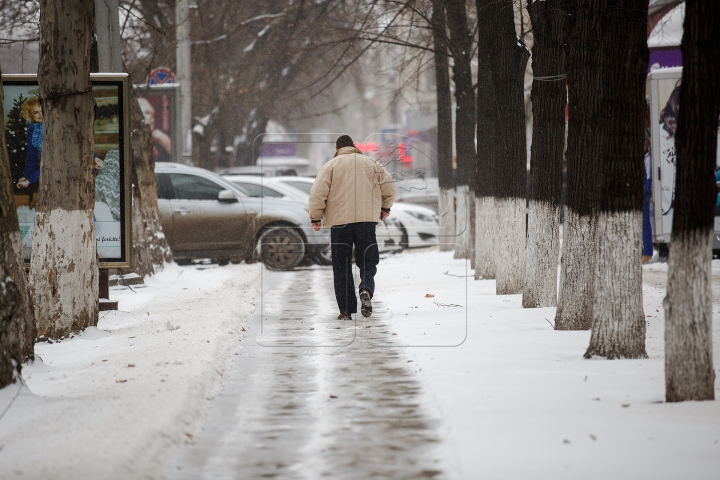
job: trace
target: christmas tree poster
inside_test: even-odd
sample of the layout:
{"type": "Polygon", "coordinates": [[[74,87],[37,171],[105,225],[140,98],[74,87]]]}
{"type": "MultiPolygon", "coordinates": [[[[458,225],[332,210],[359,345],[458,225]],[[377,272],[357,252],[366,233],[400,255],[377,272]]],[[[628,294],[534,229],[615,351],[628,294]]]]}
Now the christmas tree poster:
{"type": "MultiPolygon", "coordinates": [[[[42,182],[40,178],[40,166],[42,159],[42,139],[43,135],[42,110],[37,83],[24,81],[20,82],[9,81],[4,84],[5,101],[3,106],[7,147],[10,162],[14,196],[20,227],[24,258],[29,261],[32,248],[36,204],[39,186],[42,182]]],[[[94,128],[95,162],[95,206],[93,214],[99,259],[111,261],[122,257],[122,225],[124,220],[122,211],[121,156],[121,118],[119,85],[115,82],[96,82],[93,86],[96,114],[94,128]]]]}

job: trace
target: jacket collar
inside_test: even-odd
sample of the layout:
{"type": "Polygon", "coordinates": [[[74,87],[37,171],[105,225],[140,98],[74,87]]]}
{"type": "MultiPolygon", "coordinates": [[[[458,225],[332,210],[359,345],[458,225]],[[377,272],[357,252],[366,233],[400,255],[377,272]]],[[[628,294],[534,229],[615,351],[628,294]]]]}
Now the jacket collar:
{"type": "Polygon", "coordinates": [[[333,158],[340,155],[351,154],[362,154],[362,152],[355,147],[343,147],[336,151],[336,152],[333,158]]]}

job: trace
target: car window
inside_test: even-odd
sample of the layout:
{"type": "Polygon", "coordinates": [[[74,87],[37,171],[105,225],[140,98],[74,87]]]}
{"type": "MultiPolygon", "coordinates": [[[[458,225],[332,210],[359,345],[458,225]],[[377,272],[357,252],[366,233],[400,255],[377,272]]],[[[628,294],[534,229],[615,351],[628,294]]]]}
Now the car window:
{"type": "Polygon", "coordinates": [[[312,184],[307,182],[287,181],[283,182],[287,184],[304,192],[308,194],[310,194],[311,188],[312,188],[312,184]]]}
{"type": "Polygon", "coordinates": [[[169,174],[171,183],[175,191],[175,198],[186,200],[218,200],[218,192],[227,189],[206,178],[194,175],[173,173],[169,174]]]}
{"type": "Polygon", "coordinates": [[[250,197],[279,198],[286,196],[268,187],[263,186],[256,184],[241,182],[232,182],[244,191],[250,197]]]}
{"type": "Polygon", "coordinates": [[[286,197],[285,196],[285,195],[271,188],[264,186],[262,186],[262,193],[263,197],[280,198],[286,197]]]}
{"type": "Polygon", "coordinates": [[[160,199],[167,199],[169,200],[174,198],[174,193],[171,181],[168,174],[164,173],[156,173],[156,178],[158,197],[160,199]]]}

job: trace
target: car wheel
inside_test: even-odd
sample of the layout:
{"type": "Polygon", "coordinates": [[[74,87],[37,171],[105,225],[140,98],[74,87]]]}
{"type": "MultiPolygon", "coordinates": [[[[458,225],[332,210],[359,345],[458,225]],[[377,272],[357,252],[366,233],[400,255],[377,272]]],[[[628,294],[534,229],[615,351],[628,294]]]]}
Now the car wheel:
{"type": "Polygon", "coordinates": [[[331,247],[329,244],[314,254],[314,259],[316,264],[325,266],[332,265],[331,247]]]}
{"type": "Polygon", "coordinates": [[[405,249],[409,248],[409,237],[407,232],[405,228],[401,223],[399,228],[400,228],[402,233],[400,243],[400,248],[405,249]]]}
{"type": "Polygon", "coordinates": [[[305,244],[300,234],[294,229],[290,227],[272,227],[265,230],[261,235],[258,242],[259,254],[260,260],[265,264],[268,269],[275,270],[291,270],[300,264],[305,254],[305,244]]]}

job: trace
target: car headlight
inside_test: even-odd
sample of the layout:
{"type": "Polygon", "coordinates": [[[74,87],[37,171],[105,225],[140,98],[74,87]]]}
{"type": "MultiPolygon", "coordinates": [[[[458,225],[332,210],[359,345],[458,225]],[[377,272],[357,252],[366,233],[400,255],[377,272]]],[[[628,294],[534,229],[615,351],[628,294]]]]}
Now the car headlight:
{"type": "Polygon", "coordinates": [[[408,214],[421,221],[427,222],[431,222],[434,220],[433,219],[430,215],[426,215],[426,214],[414,211],[407,211],[408,214]]]}

